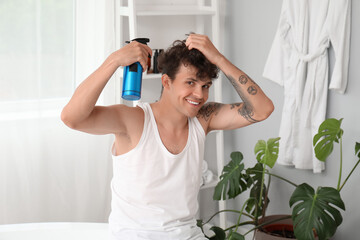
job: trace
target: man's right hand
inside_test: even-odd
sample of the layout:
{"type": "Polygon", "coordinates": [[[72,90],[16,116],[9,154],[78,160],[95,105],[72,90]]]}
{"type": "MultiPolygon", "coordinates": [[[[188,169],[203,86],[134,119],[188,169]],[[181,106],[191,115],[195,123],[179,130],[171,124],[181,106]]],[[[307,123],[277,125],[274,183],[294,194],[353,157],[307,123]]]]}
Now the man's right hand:
{"type": "Polygon", "coordinates": [[[118,66],[128,66],[132,64],[132,63],[139,62],[143,68],[143,72],[147,69],[148,59],[152,54],[152,51],[150,47],[145,44],[140,43],[136,41],[131,42],[120,49],[111,54],[111,58],[115,61],[118,66]]]}

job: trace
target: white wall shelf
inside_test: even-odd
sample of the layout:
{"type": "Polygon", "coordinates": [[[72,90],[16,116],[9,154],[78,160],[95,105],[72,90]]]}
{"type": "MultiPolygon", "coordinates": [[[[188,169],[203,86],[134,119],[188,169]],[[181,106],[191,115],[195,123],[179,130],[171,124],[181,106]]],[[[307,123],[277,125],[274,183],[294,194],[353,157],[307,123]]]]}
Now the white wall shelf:
{"type": "Polygon", "coordinates": [[[204,6],[189,6],[191,5],[183,6],[168,6],[138,5],[134,11],[131,10],[131,7],[120,7],[119,11],[121,15],[125,16],[129,16],[130,14],[134,13],[135,16],[172,16],[191,15],[195,16],[204,15],[212,15],[216,14],[216,10],[210,7],[204,6]]]}
{"type": "Polygon", "coordinates": [[[158,80],[156,79],[161,79],[161,75],[162,74],[158,73],[153,74],[155,73],[151,73],[147,74],[143,74],[143,79],[153,79],[158,80]]]}
{"type": "MultiPolygon", "coordinates": [[[[126,6],[123,0],[115,0],[116,6],[116,47],[120,48],[125,41],[149,35],[141,31],[141,22],[146,25],[147,31],[151,31],[152,34],[158,30],[156,24],[160,17],[162,22],[166,22],[169,17],[178,16],[188,20],[187,16],[192,16],[195,21],[195,32],[200,33],[204,33],[205,29],[211,29],[211,33],[209,37],[217,48],[220,49],[220,21],[219,0],[208,0],[206,5],[205,0],[193,0],[191,4],[184,5],[180,0],[175,4],[169,5],[151,4],[143,1],[140,5],[139,0],[127,0],[126,6]],[[126,37],[124,36],[125,28],[128,30],[126,37]],[[146,23],[142,22],[143,19],[146,19],[146,23]],[[153,26],[148,24],[154,22],[153,26]],[[127,18],[125,22],[123,18],[127,18]]],[[[215,161],[216,166],[216,170],[212,181],[202,186],[200,190],[214,188],[218,182],[218,178],[224,166],[224,148],[223,131],[212,131],[211,135],[215,135],[215,146],[210,146],[217,151],[208,161],[215,161]]],[[[220,76],[214,83],[214,101],[218,102],[222,102],[222,82],[220,76]]],[[[117,102],[121,103],[130,104],[123,101],[120,96],[122,85],[122,70],[116,73],[117,102]]],[[[150,79],[155,81],[161,79],[161,74],[148,74],[144,73],[143,79],[150,79]]],[[[219,214],[219,221],[220,227],[226,228],[226,214],[219,214]]],[[[226,208],[225,201],[218,201],[218,209],[223,210],[226,208]]],[[[180,30],[178,29],[184,23],[180,21],[176,23],[176,31],[183,33],[184,29],[180,30]]],[[[167,31],[164,36],[169,42],[173,41],[167,31]]],[[[131,105],[136,106],[138,102],[134,101],[131,105]]],[[[187,28],[185,33],[191,32],[187,28]]],[[[171,26],[172,32],[175,28],[171,26]]],[[[159,44],[155,40],[155,44],[159,44]]]]}

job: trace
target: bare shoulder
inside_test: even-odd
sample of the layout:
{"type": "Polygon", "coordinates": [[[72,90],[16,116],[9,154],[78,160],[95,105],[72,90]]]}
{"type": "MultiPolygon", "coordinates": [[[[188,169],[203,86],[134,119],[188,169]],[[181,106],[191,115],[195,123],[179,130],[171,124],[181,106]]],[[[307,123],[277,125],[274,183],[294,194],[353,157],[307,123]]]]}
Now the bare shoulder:
{"type": "Polygon", "coordinates": [[[142,126],[144,121],[144,111],[139,107],[131,107],[126,105],[120,104],[111,106],[114,110],[123,123],[124,123],[126,130],[130,130],[134,128],[137,128],[142,126]]]}
{"type": "Polygon", "coordinates": [[[124,104],[114,104],[116,105],[112,105],[108,107],[111,108],[115,111],[120,114],[124,114],[127,113],[132,115],[133,114],[137,115],[138,114],[142,114],[143,112],[143,111],[140,107],[136,106],[137,107],[128,106],[124,104]]]}

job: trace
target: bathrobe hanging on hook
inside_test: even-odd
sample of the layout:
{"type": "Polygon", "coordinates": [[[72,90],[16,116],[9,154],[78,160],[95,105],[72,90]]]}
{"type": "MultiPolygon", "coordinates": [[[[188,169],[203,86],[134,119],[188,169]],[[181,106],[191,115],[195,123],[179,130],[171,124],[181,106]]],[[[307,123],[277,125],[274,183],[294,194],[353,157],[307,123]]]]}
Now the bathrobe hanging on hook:
{"type": "Polygon", "coordinates": [[[278,163],[285,165],[293,165],[297,168],[304,169],[311,169],[315,172],[321,172],[324,168],[324,164],[316,159],[313,152],[312,139],[322,121],[326,118],[327,95],[328,87],[341,93],[345,92],[347,82],[350,39],[350,22],[351,0],[283,0],[280,19],[278,27],[264,70],[263,76],[279,84],[284,87],[284,103],[280,128],[280,146],[278,163]],[[335,61],[329,82],[328,49],[330,45],[334,48],[335,61]]]}

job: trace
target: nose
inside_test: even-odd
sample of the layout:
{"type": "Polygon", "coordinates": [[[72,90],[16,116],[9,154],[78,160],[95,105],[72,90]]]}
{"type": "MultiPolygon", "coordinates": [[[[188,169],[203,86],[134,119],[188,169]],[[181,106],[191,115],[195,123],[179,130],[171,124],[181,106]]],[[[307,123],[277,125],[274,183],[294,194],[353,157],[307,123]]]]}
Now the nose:
{"type": "Polygon", "coordinates": [[[202,86],[197,86],[194,90],[193,94],[196,98],[201,99],[202,99],[204,95],[202,86]]]}

